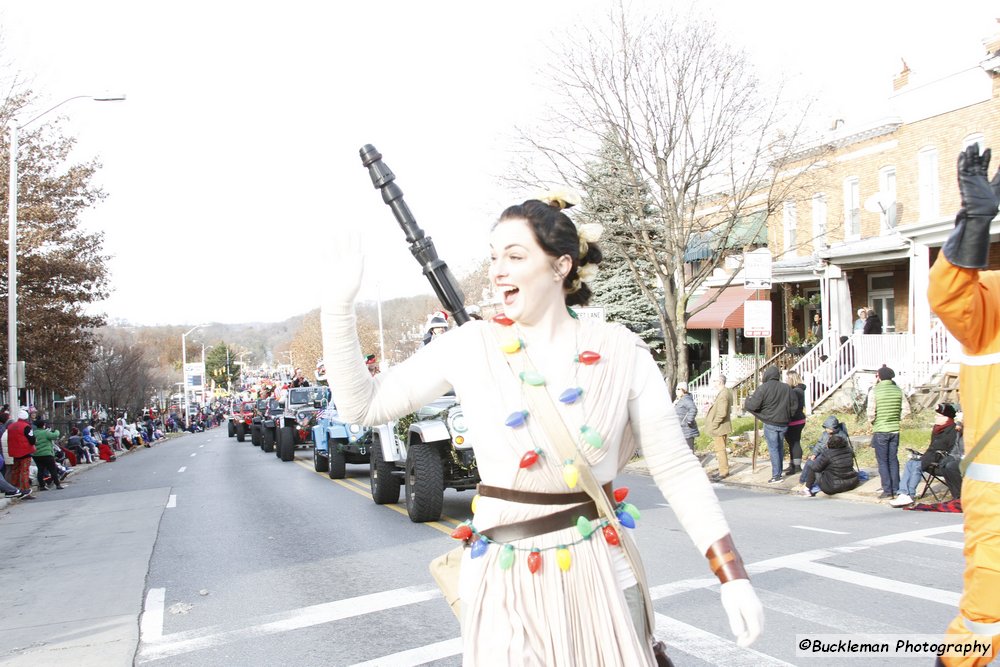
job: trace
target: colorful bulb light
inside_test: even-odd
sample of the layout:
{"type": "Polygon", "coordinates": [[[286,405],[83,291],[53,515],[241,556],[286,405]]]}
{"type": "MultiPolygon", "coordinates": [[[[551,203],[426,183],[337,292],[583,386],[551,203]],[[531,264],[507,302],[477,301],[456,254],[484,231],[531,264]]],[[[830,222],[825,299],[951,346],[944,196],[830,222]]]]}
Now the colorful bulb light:
{"type": "Polygon", "coordinates": [[[545,384],[545,380],[539,373],[532,371],[522,371],[519,375],[520,379],[525,383],[532,386],[541,386],[545,384]]]}
{"type": "Polygon", "coordinates": [[[525,410],[521,410],[510,414],[505,421],[505,425],[512,428],[515,428],[523,425],[529,413],[525,410]]]}
{"type": "Polygon", "coordinates": [[[580,428],[583,439],[586,443],[592,447],[597,448],[601,448],[603,445],[603,441],[599,433],[594,429],[585,425],[580,428]]]}
{"type": "Polygon", "coordinates": [[[584,539],[589,539],[594,530],[594,528],[590,520],[583,516],[580,516],[577,521],[576,526],[584,539]]]}
{"type": "Polygon", "coordinates": [[[525,453],[522,457],[520,461],[519,466],[522,470],[530,467],[535,464],[538,460],[539,454],[538,450],[532,450],[525,453]]]}
{"type": "Polygon", "coordinates": [[[454,529],[451,534],[451,537],[458,540],[468,540],[473,534],[472,529],[468,523],[463,523],[454,529]]]}
{"type": "Polygon", "coordinates": [[[561,545],[557,548],[556,556],[556,560],[559,567],[564,573],[570,570],[572,560],[570,552],[565,546],[561,545]]]}
{"type": "Polygon", "coordinates": [[[575,488],[578,482],[579,476],[579,471],[572,461],[568,461],[564,464],[562,472],[563,478],[568,487],[571,489],[575,488]]]}
{"type": "Polygon", "coordinates": [[[580,363],[587,365],[591,365],[595,364],[599,361],[601,357],[598,353],[590,351],[582,351],[578,356],[576,360],[580,363]]]}
{"type": "Polygon", "coordinates": [[[520,339],[514,339],[504,343],[501,346],[502,351],[508,354],[514,353],[520,350],[522,346],[520,339]]]}
{"type": "Polygon", "coordinates": [[[541,568],[542,562],[541,554],[537,548],[534,548],[529,554],[527,560],[527,565],[530,572],[534,574],[541,568]]]}
{"type": "Polygon", "coordinates": [[[480,496],[477,494],[472,498],[471,505],[471,511],[475,514],[477,510],[477,507],[480,496]]]}
{"type": "Polygon", "coordinates": [[[507,317],[503,312],[492,317],[492,321],[503,326],[510,326],[514,324],[514,321],[507,317]]]}
{"type": "Polygon", "coordinates": [[[503,547],[503,548],[499,557],[498,563],[502,570],[507,570],[513,566],[514,558],[514,549],[512,545],[508,544],[503,547]]]}
{"type": "Polygon", "coordinates": [[[629,487],[618,487],[613,491],[614,498],[617,503],[623,502],[628,495],[629,491],[629,487]]]}
{"type": "Polygon", "coordinates": [[[571,404],[580,398],[583,392],[582,388],[577,387],[573,388],[570,388],[563,391],[558,398],[560,402],[567,404],[571,404]]]}
{"type": "Polygon", "coordinates": [[[473,543],[471,549],[471,558],[479,558],[487,552],[489,545],[487,538],[483,537],[473,543]]]}
{"type": "Polygon", "coordinates": [[[634,529],[636,525],[634,519],[627,512],[621,511],[617,511],[616,515],[620,522],[623,526],[630,529],[634,529]]]}
{"type": "Polygon", "coordinates": [[[629,514],[633,519],[638,520],[642,517],[639,511],[635,506],[630,503],[624,503],[621,509],[625,512],[629,514]]]}
{"type": "Polygon", "coordinates": [[[605,539],[607,543],[613,546],[618,546],[620,542],[618,534],[614,527],[610,525],[605,525],[603,528],[603,534],[605,539]]]}

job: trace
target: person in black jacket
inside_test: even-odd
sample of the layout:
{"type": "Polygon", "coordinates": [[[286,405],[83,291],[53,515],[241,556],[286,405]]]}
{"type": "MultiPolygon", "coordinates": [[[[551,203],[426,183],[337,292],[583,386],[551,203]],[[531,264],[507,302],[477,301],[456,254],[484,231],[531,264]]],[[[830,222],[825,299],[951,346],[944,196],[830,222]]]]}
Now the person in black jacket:
{"type": "Polygon", "coordinates": [[[830,437],[826,447],[811,465],[806,478],[804,486],[800,491],[800,495],[811,496],[815,495],[811,490],[814,485],[818,483],[820,489],[828,495],[832,495],[851,490],[859,484],[858,472],[854,467],[854,458],[853,451],[847,441],[843,437],[836,435],[830,437]]]}
{"type": "Polygon", "coordinates": [[[762,382],[752,394],[744,401],[744,409],[764,423],[764,436],[768,447],[772,471],[772,476],[767,483],[774,484],[782,482],[783,439],[788,429],[788,424],[794,413],[796,402],[791,386],[781,381],[779,369],[774,365],[764,371],[762,382]]]}
{"type": "Polygon", "coordinates": [[[881,320],[874,309],[868,309],[867,318],[864,325],[863,332],[865,334],[883,334],[883,325],[881,320]]]}
{"type": "Polygon", "coordinates": [[[802,472],[802,459],[801,434],[806,423],[806,418],[804,413],[806,384],[802,383],[800,375],[795,371],[788,371],[787,376],[787,384],[791,387],[794,400],[794,409],[784,439],[788,446],[790,460],[788,468],[783,471],[786,476],[802,472]]]}
{"type": "Polygon", "coordinates": [[[922,474],[933,466],[941,462],[954,448],[957,436],[957,432],[954,419],[956,415],[955,408],[950,404],[939,404],[936,409],[935,424],[932,431],[930,444],[928,448],[919,459],[913,458],[908,461],[900,477],[900,488],[902,492],[894,499],[890,501],[890,505],[897,507],[903,507],[913,503],[917,487],[922,478],[922,474]]]}

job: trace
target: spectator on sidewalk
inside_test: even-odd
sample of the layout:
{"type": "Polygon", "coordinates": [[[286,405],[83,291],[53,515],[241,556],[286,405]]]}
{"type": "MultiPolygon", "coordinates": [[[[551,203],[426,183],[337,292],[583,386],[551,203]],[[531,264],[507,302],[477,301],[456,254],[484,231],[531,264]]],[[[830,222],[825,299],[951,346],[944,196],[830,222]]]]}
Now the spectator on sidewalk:
{"type": "Polygon", "coordinates": [[[767,443],[771,463],[772,475],[768,481],[769,485],[782,482],[783,439],[794,411],[795,400],[790,386],[780,380],[780,370],[775,366],[770,366],[764,371],[763,380],[754,392],[744,401],[744,409],[762,421],[764,425],[764,437],[767,443]]]}
{"type": "Polygon", "coordinates": [[[814,496],[813,488],[816,484],[827,495],[833,495],[851,490],[857,486],[859,482],[858,473],[854,466],[854,456],[853,451],[848,441],[838,435],[830,436],[826,447],[812,463],[806,475],[803,487],[799,493],[805,496],[814,496]]]}
{"type": "Polygon", "coordinates": [[[956,413],[954,407],[950,404],[939,404],[936,409],[935,422],[932,430],[930,445],[920,458],[912,458],[908,460],[901,475],[900,484],[901,493],[889,503],[894,507],[903,507],[913,503],[918,485],[922,478],[924,472],[941,463],[954,447],[957,436],[957,431],[954,419],[956,413]]]}
{"type": "Polygon", "coordinates": [[[790,459],[789,467],[783,471],[786,476],[802,472],[802,460],[801,435],[806,423],[806,418],[804,413],[806,385],[802,381],[797,371],[788,371],[787,376],[787,384],[791,387],[794,400],[794,410],[785,434],[784,439],[788,446],[790,459]]]}
{"type": "Polygon", "coordinates": [[[678,382],[675,389],[676,399],[673,405],[679,421],[682,433],[690,449],[693,453],[695,447],[694,442],[700,433],[696,422],[697,412],[697,408],[692,397],[688,392],[688,386],[686,382],[678,382]]]}
{"type": "Polygon", "coordinates": [[[899,492],[900,486],[898,458],[899,433],[901,420],[910,414],[909,402],[903,392],[892,380],[895,375],[892,369],[884,365],[877,371],[878,381],[868,394],[867,415],[872,424],[873,434],[871,443],[876,455],[882,489],[879,499],[894,498],[899,492]]]}
{"type": "Polygon", "coordinates": [[[823,338],[823,329],[821,316],[818,312],[814,314],[813,321],[809,333],[817,342],[823,338]]]}
{"type": "Polygon", "coordinates": [[[964,455],[964,421],[962,412],[958,412],[955,418],[956,434],[955,445],[949,454],[939,466],[938,469],[954,499],[960,499],[962,492],[962,475],[960,465],[964,455]]]}
{"type": "Polygon", "coordinates": [[[35,420],[35,446],[36,450],[33,455],[37,470],[38,491],[48,490],[47,478],[51,477],[56,489],[60,490],[64,489],[61,483],[62,476],[56,465],[53,443],[60,435],[59,430],[50,430],[47,423],[44,419],[40,418],[35,420]]]}
{"type": "Polygon", "coordinates": [[[712,437],[718,464],[718,479],[725,479],[729,474],[729,466],[727,450],[728,435],[732,432],[731,413],[733,401],[733,395],[726,385],[727,378],[722,374],[715,376],[714,387],[717,391],[716,396],[706,415],[706,428],[708,435],[712,437]]]}
{"type": "Polygon", "coordinates": [[[92,453],[90,449],[85,444],[78,428],[73,427],[70,432],[65,448],[72,452],[76,456],[78,463],[92,463],[96,454],[96,450],[92,453]]]}
{"type": "Polygon", "coordinates": [[[812,446],[809,458],[803,464],[801,473],[799,478],[799,482],[804,484],[809,470],[822,452],[826,449],[830,438],[836,435],[844,439],[850,445],[851,441],[845,424],[839,421],[836,416],[830,415],[823,422],[823,430],[816,444],[812,446]]]}
{"type": "Polygon", "coordinates": [[[10,482],[14,486],[30,495],[31,488],[30,473],[31,456],[35,451],[35,436],[31,424],[28,420],[29,416],[26,410],[20,409],[17,420],[10,424],[6,432],[9,452],[14,461],[10,482]]]}

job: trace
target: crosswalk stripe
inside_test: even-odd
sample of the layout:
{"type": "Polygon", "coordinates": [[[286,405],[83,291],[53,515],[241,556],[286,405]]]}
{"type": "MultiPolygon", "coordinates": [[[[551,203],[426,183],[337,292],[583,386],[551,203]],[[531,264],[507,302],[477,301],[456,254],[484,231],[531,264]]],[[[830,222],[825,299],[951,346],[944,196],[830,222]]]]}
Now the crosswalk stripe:
{"type": "Polygon", "coordinates": [[[657,637],[662,637],[664,642],[670,647],[709,663],[725,665],[729,667],[758,667],[763,666],[792,667],[792,664],[753,649],[739,647],[735,642],[673,618],[657,613],[656,618],[657,637]]]}
{"type": "Polygon", "coordinates": [[[964,547],[963,541],[947,540],[929,537],[916,537],[908,541],[924,544],[961,549],[964,547]]]}
{"type": "Polygon", "coordinates": [[[462,653],[462,641],[460,637],[388,655],[361,663],[356,663],[350,667],[414,667],[428,663],[432,661],[451,657],[462,653]]]}
{"type": "Polygon", "coordinates": [[[806,561],[789,567],[802,572],[864,587],[908,596],[957,607],[960,599],[960,593],[953,592],[886,578],[819,563],[806,561]]]}
{"type": "Polygon", "coordinates": [[[892,625],[873,619],[771,591],[761,587],[755,587],[755,591],[766,609],[791,616],[801,620],[836,629],[839,634],[906,634],[912,630],[892,625]]]}

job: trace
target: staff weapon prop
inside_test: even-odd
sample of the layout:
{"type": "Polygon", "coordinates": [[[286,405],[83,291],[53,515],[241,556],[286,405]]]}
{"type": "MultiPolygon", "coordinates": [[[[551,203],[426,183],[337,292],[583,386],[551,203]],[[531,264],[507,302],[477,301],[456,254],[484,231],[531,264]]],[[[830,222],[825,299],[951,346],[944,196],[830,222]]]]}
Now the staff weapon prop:
{"type": "Polygon", "coordinates": [[[359,150],[362,163],[368,170],[374,187],[381,191],[383,201],[390,207],[408,242],[411,253],[418,262],[444,308],[452,313],[457,325],[463,325],[470,319],[465,309],[463,292],[444,261],[439,259],[432,240],[418,225],[410,210],[403,199],[403,192],[395,182],[395,176],[382,160],[382,156],[373,145],[367,144],[359,150]]]}

